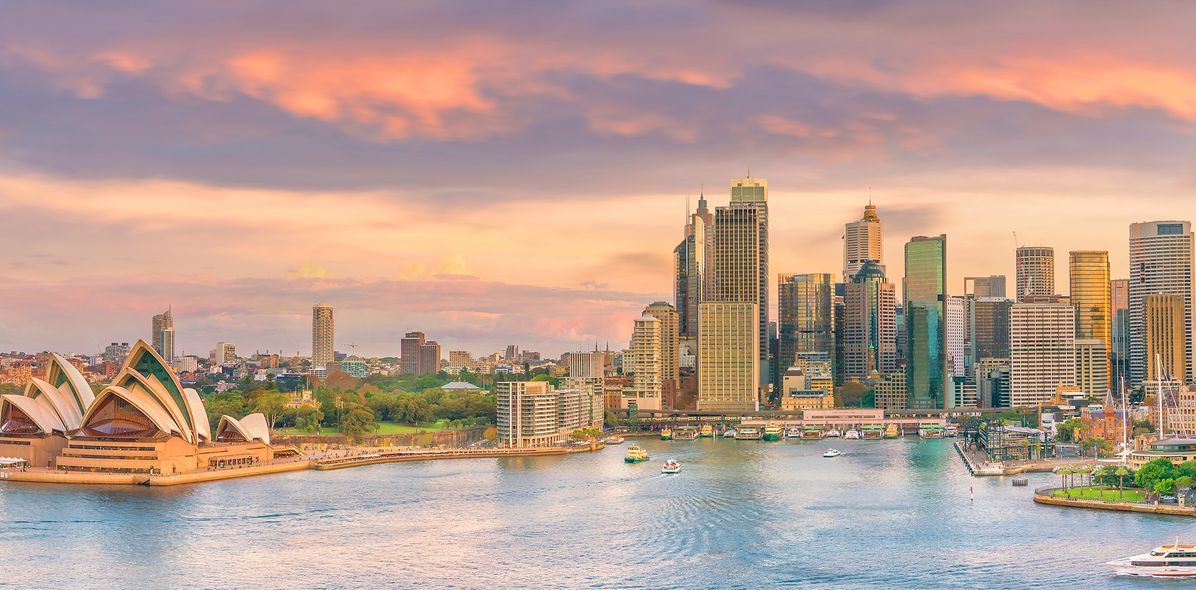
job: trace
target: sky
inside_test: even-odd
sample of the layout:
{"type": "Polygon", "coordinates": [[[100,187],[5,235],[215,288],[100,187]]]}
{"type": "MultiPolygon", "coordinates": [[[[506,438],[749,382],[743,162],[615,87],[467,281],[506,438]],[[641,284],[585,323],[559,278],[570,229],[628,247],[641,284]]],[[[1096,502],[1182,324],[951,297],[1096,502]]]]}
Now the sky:
{"type": "Polygon", "coordinates": [[[204,355],[219,341],[233,342],[241,355],[256,350],[309,354],[312,303],[334,305],[337,350],[372,355],[396,355],[403,332],[421,329],[447,349],[486,354],[512,343],[551,355],[601,344],[624,347],[639,311],[652,300],[672,300],[672,251],[682,234],[686,204],[703,191],[713,207],[727,203],[730,180],[750,174],[770,182],[770,272],[842,272],[842,225],[860,216],[870,194],[885,225],[885,263],[899,284],[903,243],[915,235],[947,234],[950,292],[961,293],[964,275],[1013,274],[1014,244],[1054,246],[1058,284],[1066,286],[1066,252],[1081,249],[1109,250],[1113,277],[1125,277],[1129,222],[1196,218],[1196,6],[1190,3],[841,1],[454,2],[178,1],[0,2],[0,324],[0,350],[96,353],[108,342],[149,338],[151,315],[173,308],[178,351],[204,355]]]}

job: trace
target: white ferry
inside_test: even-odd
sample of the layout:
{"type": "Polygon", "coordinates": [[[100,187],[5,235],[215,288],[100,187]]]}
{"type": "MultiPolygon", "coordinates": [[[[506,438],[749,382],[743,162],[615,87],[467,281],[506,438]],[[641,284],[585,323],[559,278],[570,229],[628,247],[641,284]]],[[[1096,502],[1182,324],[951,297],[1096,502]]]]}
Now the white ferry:
{"type": "Polygon", "coordinates": [[[1107,563],[1118,575],[1164,578],[1196,577],[1196,545],[1180,545],[1177,539],[1175,544],[1156,547],[1150,552],[1112,561],[1107,563]]]}
{"type": "Polygon", "coordinates": [[[850,429],[845,432],[844,438],[848,440],[859,440],[861,437],[859,431],[854,429],[850,429]]]}
{"type": "Polygon", "coordinates": [[[802,435],[802,429],[796,426],[792,426],[786,429],[786,438],[795,438],[800,439],[802,435]]]}

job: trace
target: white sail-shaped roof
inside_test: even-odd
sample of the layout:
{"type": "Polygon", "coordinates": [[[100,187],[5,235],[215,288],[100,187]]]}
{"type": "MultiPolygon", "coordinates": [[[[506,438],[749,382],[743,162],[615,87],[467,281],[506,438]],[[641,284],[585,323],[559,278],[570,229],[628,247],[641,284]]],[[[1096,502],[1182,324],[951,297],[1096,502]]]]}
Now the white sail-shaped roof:
{"type": "Polygon", "coordinates": [[[186,388],[183,391],[188,403],[188,408],[191,413],[192,421],[198,439],[202,441],[208,441],[212,440],[209,421],[206,413],[206,409],[199,394],[194,389],[186,388]]]}
{"type": "Polygon", "coordinates": [[[95,396],[89,384],[79,370],[59,354],[50,352],[50,365],[46,381],[65,393],[69,393],[77,406],[79,415],[83,414],[94,400],[95,396]]]}
{"type": "Polygon", "coordinates": [[[23,413],[45,434],[50,434],[54,432],[65,432],[66,428],[50,406],[49,402],[22,395],[7,394],[0,397],[0,414],[2,414],[4,404],[10,404],[18,408],[23,413]]]}
{"type": "Polygon", "coordinates": [[[110,385],[104,389],[92,404],[83,420],[84,428],[88,425],[97,409],[101,407],[104,400],[111,396],[116,396],[125,400],[152,421],[159,430],[169,434],[181,434],[181,430],[171,417],[150,394],[139,389],[133,390],[118,386],[110,385]]]}
{"type": "Polygon", "coordinates": [[[54,412],[66,431],[72,431],[80,427],[82,418],[82,413],[79,408],[76,399],[69,389],[57,389],[50,383],[38,378],[33,378],[27,387],[25,396],[44,402],[48,409],[54,412]]]}

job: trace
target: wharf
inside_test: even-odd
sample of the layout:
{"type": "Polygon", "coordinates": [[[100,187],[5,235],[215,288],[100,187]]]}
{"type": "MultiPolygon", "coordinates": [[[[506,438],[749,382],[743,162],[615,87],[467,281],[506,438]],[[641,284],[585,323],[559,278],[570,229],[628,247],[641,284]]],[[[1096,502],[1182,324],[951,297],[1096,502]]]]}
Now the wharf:
{"type": "Polygon", "coordinates": [[[555,456],[596,451],[605,448],[601,443],[593,446],[579,447],[564,447],[517,449],[453,449],[407,450],[358,454],[314,461],[311,468],[321,471],[388,463],[448,459],[493,458],[555,456]]]}
{"type": "Polygon", "coordinates": [[[1196,508],[1189,506],[1168,505],[1155,503],[1151,504],[1124,502],[1111,502],[1073,498],[1057,497],[1051,494],[1063,488],[1047,487],[1035,490],[1033,501],[1039,504],[1116,511],[1170,515],[1175,516],[1196,516],[1196,508]]]}
{"type": "Polygon", "coordinates": [[[1090,464],[1093,460],[1084,458],[1072,459],[1044,459],[1011,463],[988,463],[980,451],[967,449],[960,440],[956,440],[952,445],[963,460],[970,473],[974,476],[1000,476],[1039,472],[1052,472],[1055,468],[1066,465],[1083,465],[1090,464]]]}

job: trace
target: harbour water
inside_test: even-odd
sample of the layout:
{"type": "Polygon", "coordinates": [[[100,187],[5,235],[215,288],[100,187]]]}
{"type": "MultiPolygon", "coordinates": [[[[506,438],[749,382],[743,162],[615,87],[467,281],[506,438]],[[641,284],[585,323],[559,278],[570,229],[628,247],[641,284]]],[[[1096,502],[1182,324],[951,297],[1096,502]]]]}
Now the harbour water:
{"type": "Polygon", "coordinates": [[[0,493],[0,588],[188,587],[219,588],[583,588],[869,588],[1122,588],[1166,587],[1175,583],[1116,578],[1102,563],[1175,539],[1196,541],[1196,522],[1183,518],[1038,506],[1029,500],[1033,488],[1057,479],[1048,474],[1030,474],[1030,487],[1013,488],[1008,478],[971,478],[947,440],[815,441],[638,441],[653,455],[650,463],[624,464],[625,445],[575,456],[389,464],[334,472],[310,471],[173,488],[114,488],[4,483],[0,493]],[[682,461],[681,475],[661,475],[660,464],[667,457],[682,461]],[[845,451],[838,459],[820,457],[829,445],[845,451]]]}

